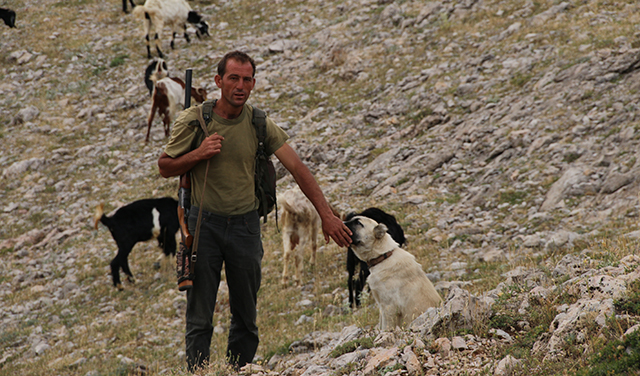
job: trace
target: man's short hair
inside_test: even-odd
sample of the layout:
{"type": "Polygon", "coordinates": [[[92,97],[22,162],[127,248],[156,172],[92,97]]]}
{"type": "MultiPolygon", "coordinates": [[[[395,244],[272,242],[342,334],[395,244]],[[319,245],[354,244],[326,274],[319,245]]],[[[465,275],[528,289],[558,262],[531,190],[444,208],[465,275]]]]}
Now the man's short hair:
{"type": "Polygon", "coordinates": [[[228,60],[232,59],[237,61],[243,64],[250,62],[253,70],[252,77],[256,76],[255,75],[256,67],[254,60],[247,54],[243,52],[237,50],[228,53],[223,56],[219,63],[217,68],[219,77],[223,77],[226,72],[226,68],[228,60]]]}

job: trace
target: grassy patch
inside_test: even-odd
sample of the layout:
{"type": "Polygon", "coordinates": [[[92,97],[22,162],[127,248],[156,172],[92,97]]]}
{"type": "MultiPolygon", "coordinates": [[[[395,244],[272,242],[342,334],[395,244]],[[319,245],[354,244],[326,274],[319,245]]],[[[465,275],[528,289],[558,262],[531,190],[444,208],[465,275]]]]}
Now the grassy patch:
{"type": "Polygon", "coordinates": [[[640,331],[635,331],[621,340],[615,340],[608,343],[601,349],[594,354],[591,359],[589,368],[585,370],[581,370],[577,375],[584,376],[628,375],[637,374],[640,363],[640,331]]]}
{"type": "Polygon", "coordinates": [[[525,86],[530,81],[533,76],[532,74],[528,73],[526,73],[518,72],[511,77],[510,82],[512,85],[521,88],[525,86]]]}
{"type": "Polygon", "coordinates": [[[614,301],[614,306],[617,312],[625,313],[640,316],[640,279],[639,279],[632,282],[628,287],[627,295],[623,298],[614,301]]]}
{"type": "Polygon", "coordinates": [[[501,205],[501,203],[507,203],[511,205],[514,205],[522,203],[528,195],[527,191],[509,189],[509,190],[500,191],[498,197],[498,201],[501,205]]]}
{"type": "Polygon", "coordinates": [[[109,67],[113,68],[124,64],[125,62],[129,57],[129,55],[127,54],[120,54],[111,60],[109,67]]]}
{"type": "Polygon", "coordinates": [[[368,349],[373,347],[373,337],[366,337],[364,338],[358,339],[350,341],[337,347],[331,352],[330,357],[336,358],[344,354],[349,353],[355,351],[360,348],[364,349],[368,349]]]}

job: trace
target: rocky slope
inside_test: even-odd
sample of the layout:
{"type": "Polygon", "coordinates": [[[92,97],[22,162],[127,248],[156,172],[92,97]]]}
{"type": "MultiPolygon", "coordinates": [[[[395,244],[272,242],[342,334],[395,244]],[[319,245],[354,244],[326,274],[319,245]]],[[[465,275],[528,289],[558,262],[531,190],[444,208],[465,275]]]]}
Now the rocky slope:
{"type": "MultiPolygon", "coordinates": [[[[496,317],[504,288],[512,292],[523,317],[531,314],[528,304],[540,297],[558,312],[551,326],[531,341],[532,352],[547,361],[566,351],[557,340],[571,333],[588,354],[593,328],[581,330],[582,312],[593,312],[601,330],[615,310],[614,303],[637,277],[636,248],[639,187],[637,93],[640,83],[640,46],[637,28],[640,7],[635,2],[466,0],[420,1],[359,0],[341,1],[191,1],[210,23],[213,37],[188,44],[179,38],[167,57],[171,75],[182,76],[185,68],[194,67],[194,84],[204,86],[215,97],[215,64],[226,51],[239,48],[255,57],[258,67],[252,103],[262,108],[292,136],[291,143],[316,175],[328,197],[344,212],[376,205],[400,217],[413,243],[436,251],[418,256],[450,306],[414,324],[413,331],[379,335],[351,325],[341,332],[310,333],[288,358],[272,357],[269,372],[286,375],[373,374],[388,366],[388,372],[450,374],[500,372],[519,359],[505,358],[503,349],[516,333],[531,333],[531,318],[519,320],[510,332],[475,330],[485,317],[496,317]],[[333,359],[326,355],[339,344],[367,336],[375,338],[374,350],[360,349],[333,359]],[[460,301],[485,307],[461,322],[449,318],[463,316],[460,301]],[[557,289],[571,291],[569,302],[556,304],[557,289]]],[[[1,252],[0,285],[2,327],[0,372],[29,369],[34,375],[49,367],[59,373],[84,373],[101,359],[135,368],[112,348],[133,345],[115,334],[94,338],[93,326],[76,318],[80,305],[97,301],[94,325],[133,324],[138,314],[111,300],[105,268],[112,246],[106,234],[93,231],[92,212],[100,201],[113,208],[137,198],[175,194],[177,182],[160,178],[155,164],[166,140],[157,119],[150,143],[143,143],[150,101],[142,77],[148,61],[137,21],[122,13],[119,2],[9,1],[4,5],[18,11],[17,29],[2,27],[0,89],[1,252]]],[[[153,311],[176,310],[160,320],[169,335],[147,328],[145,346],[163,345],[177,356],[157,366],[159,372],[170,372],[180,361],[183,298],[172,290],[171,276],[159,272],[154,281],[167,281],[153,311]]],[[[280,190],[293,183],[280,167],[280,190]]],[[[629,316],[626,327],[633,327],[638,318],[629,316]]]]}

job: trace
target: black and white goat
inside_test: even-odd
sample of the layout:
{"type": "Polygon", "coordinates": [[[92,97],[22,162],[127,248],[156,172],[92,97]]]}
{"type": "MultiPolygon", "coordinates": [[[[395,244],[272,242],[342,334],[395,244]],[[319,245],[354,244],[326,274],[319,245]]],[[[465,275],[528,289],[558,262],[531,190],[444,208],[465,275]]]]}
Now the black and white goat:
{"type": "Polygon", "coordinates": [[[136,201],[117,209],[113,215],[108,216],[103,213],[104,204],[100,204],[96,209],[94,220],[96,230],[99,222],[108,227],[118,247],[118,252],[110,264],[112,277],[114,286],[119,290],[123,289],[120,279],[119,271],[121,268],[127,276],[127,280],[133,284],[134,280],[128,264],[128,257],[135,244],[156,238],[159,245],[163,250],[165,256],[176,255],[176,234],[179,229],[179,222],[177,212],[178,201],[169,197],[164,198],[146,199],[136,201]]]}
{"type": "MultiPolygon", "coordinates": [[[[128,13],[127,4],[127,0],[122,0],[122,4],[123,10],[124,13],[128,13]]],[[[135,8],[136,5],[133,0],[128,0],[131,6],[131,9],[135,8]]]]}
{"type": "MultiPolygon", "coordinates": [[[[367,263],[357,258],[357,257],[351,248],[348,248],[347,259],[348,282],[349,294],[349,302],[351,307],[360,306],[361,300],[361,294],[366,282],[366,280],[370,273],[367,263]],[[359,270],[357,278],[356,276],[356,269],[359,265],[359,270]]],[[[378,208],[373,207],[367,209],[360,213],[351,213],[346,216],[345,222],[356,216],[362,216],[370,218],[379,223],[383,224],[387,227],[387,231],[398,244],[401,248],[406,241],[403,229],[398,223],[395,217],[378,208]]]]}
{"type": "Polygon", "coordinates": [[[155,83],[163,78],[167,77],[168,73],[167,63],[163,59],[159,58],[153,60],[146,69],[144,81],[147,88],[150,96],[153,95],[153,91],[155,83]]]}
{"type": "Polygon", "coordinates": [[[161,41],[160,36],[165,25],[169,26],[172,31],[171,48],[174,49],[174,42],[176,33],[182,32],[188,44],[190,39],[187,33],[187,28],[186,23],[190,23],[194,25],[196,29],[196,34],[199,39],[205,35],[209,36],[209,27],[200,14],[192,10],[186,0],[146,0],[144,5],[135,7],[133,11],[134,16],[143,21],[145,29],[148,58],[151,58],[150,37],[154,34],[155,46],[159,56],[164,57],[161,47],[161,41]]]}
{"type": "Polygon", "coordinates": [[[0,8],[0,17],[4,22],[5,24],[11,28],[15,28],[15,25],[16,15],[15,11],[10,9],[4,8],[0,8]]]}

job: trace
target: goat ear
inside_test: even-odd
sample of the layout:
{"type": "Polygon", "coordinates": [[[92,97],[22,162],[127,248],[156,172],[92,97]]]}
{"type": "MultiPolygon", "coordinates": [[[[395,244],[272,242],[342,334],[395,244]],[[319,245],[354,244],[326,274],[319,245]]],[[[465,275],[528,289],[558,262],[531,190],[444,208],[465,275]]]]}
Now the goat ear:
{"type": "Polygon", "coordinates": [[[378,224],[374,229],[374,235],[377,240],[381,239],[386,235],[387,231],[387,227],[383,224],[378,224]]]}

